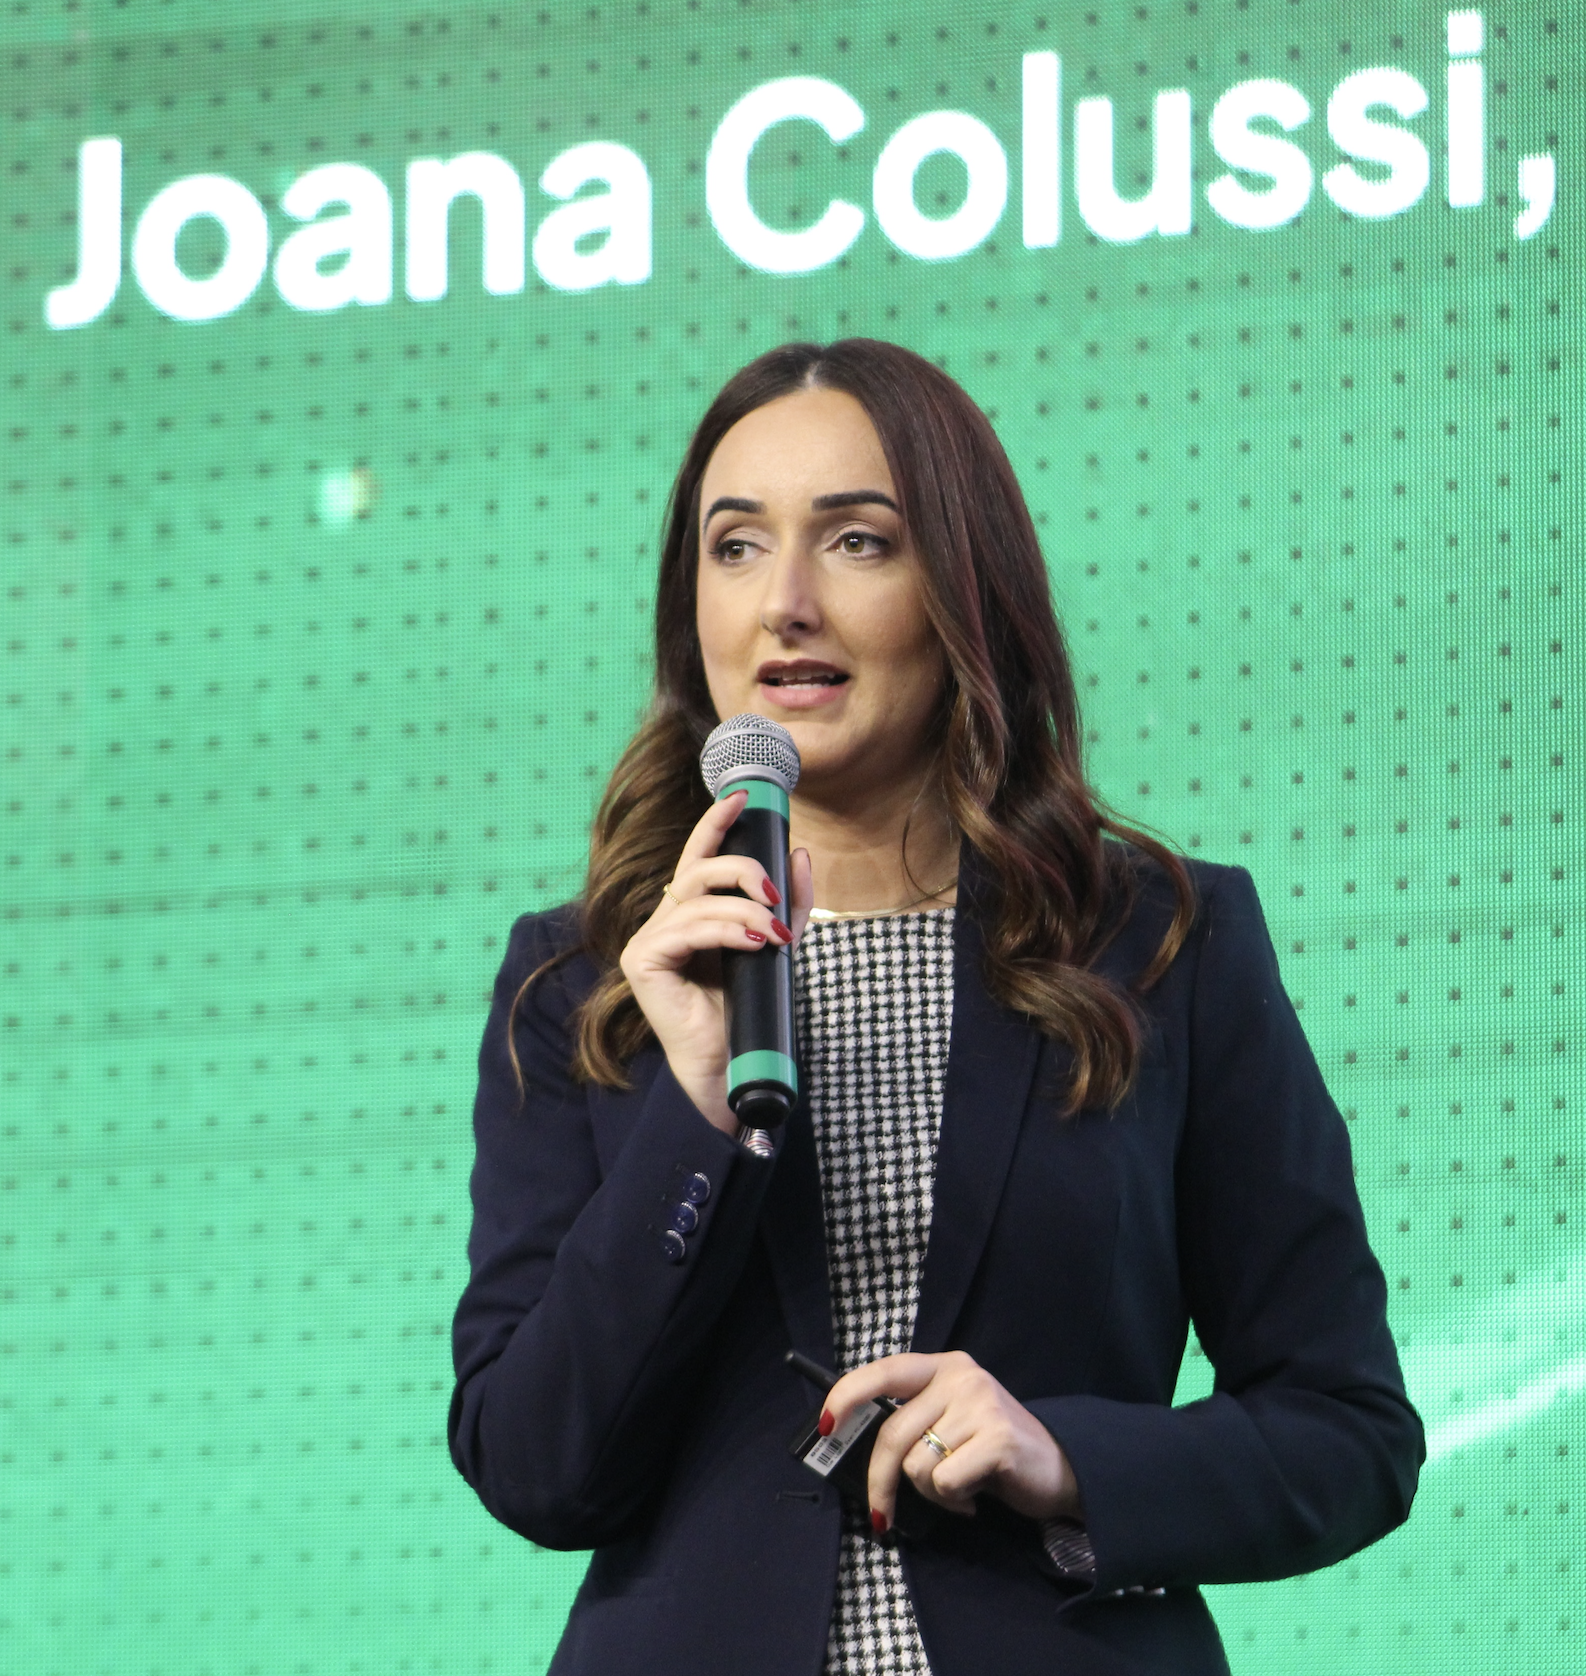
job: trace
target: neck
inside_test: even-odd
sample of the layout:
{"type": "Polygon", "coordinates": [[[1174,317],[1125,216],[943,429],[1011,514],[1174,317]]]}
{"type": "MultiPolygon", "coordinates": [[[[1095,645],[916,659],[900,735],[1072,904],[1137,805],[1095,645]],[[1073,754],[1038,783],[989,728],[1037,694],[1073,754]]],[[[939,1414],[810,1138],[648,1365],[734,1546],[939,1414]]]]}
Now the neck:
{"type": "Polygon", "coordinates": [[[800,786],[791,803],[791,843],[811,854],[815,906],[836,911],[897,909],[915,903],[925,893],[947,886],[930,904],[945,905],[955,898],[959,840],[940,798],[924,773],[894,785],[875,788],[857,805],[851,798],[825,800],[819,788],[800,786]]]}

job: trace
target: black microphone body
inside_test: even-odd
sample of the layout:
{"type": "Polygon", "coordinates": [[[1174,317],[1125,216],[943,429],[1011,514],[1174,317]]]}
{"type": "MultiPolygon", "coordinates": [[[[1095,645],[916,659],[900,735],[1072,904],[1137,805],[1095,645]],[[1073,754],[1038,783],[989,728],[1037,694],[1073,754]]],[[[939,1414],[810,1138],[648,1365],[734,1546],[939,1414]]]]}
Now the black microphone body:
{"type": "MultiPolygon", "coordinates": [[[[755,951],[723,950],[721,955],[729,1046],[728,1103],[741,1122],[752,1128],[770,1130],[785,1122],[797,1101],[799,1088],[791,953],[790,946],[770,941],[755,951]]],[[[748,801],[722,843],[721,852],[757,860],[780,894],[784,917],[791,897],[789,874],[789,793],[799,774],[797,752],[785,728],[751,714],[728,719],[711,734],[701,760],[706,780],[717,800],[739,791],[748,792],[748,801]]]]}
{"type": "MultiPolygon", "coordinates": [[[[797,1093],[793,984],[790,946],[770,940],[756,951],[723,950],[722,959],[730,1055],[728,1103],[741,1120],[753,1128],[773,1129],[790,1115],[797,1093]]],[[[728,790],[750,788],[752,798],[723,841],[722,853],[749,857],[760,863],[781,895],[783,915],[790,897],[788,821],[778,810],[755,805],[764,783],[739,782],[728,790]]]]}

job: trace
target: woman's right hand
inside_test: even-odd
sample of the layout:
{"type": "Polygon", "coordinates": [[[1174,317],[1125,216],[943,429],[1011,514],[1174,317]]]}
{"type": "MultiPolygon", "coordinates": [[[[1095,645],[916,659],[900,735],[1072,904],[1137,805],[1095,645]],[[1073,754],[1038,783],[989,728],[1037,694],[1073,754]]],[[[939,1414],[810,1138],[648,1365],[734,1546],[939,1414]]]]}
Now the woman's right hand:
{"type": "Polygon", "coordinates": [[[791,944],[802,931],[814,896],[808,852],[796,850],[790,859],[791,903],[783,904],[758,861],[717,852],[747,799],[745,793],[734,793],[711,806],[686,841],[671,883],[651,916],[624,948],[619,964],[680,1085],[711,1124],[732,1136],[740,1127],[726,1100],[729,1055],[718,952],[723,949],[750,952],[773,940],[791,944]]]}

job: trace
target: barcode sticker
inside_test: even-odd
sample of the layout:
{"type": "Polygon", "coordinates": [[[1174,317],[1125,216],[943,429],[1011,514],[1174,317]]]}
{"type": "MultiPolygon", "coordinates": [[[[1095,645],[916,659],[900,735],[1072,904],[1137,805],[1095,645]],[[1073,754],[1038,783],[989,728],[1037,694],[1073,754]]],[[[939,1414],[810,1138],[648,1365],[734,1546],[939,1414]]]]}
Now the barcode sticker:
{"type": "Polygon", "coordinates": [[[828,1436],[820,1439],[803,1457],[804,1462],[823,1477],[828,1475],[878,1414],[885,1412],[878,1403],[871,1401],[856,1409],[841,1426],[828,1436]]]}

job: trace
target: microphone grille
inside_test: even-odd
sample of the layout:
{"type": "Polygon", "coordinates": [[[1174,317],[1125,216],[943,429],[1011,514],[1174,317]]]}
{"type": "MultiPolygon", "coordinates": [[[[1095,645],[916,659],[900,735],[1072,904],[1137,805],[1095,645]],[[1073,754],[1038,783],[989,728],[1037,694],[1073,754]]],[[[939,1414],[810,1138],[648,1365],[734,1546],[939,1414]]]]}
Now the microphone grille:
{"type": "Polygon", "coordinates": [[[727,780],[746,768],[757,771],[758,776],[774,781],[791,794],[800,776],[800,760],[796,745],[786,727],[755,713],[742,713],[721,722],[707,738],[700,757],[702,776],[713,797],[727,780]]]}

